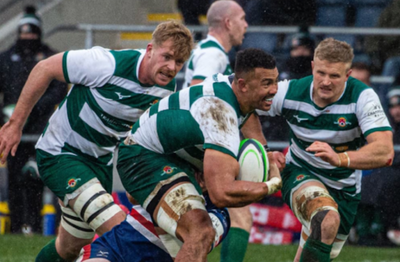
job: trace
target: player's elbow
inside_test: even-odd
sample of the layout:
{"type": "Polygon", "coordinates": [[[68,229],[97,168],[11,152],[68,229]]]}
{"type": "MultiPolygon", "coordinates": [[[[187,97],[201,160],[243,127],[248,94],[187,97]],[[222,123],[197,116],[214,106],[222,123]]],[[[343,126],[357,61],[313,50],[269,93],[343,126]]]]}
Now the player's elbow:
{"type": "Polygon", "coordinates": [[[211,202],[218,208],[220,208],[229,207],[230,203],[229,202],[228,196],[225,193],[221,192],[214,192],[208,191],[208,193],[210,197],[211,202]]]}
{"type": "Polygon", "coordinates": [[[390,148],[391,149],[386,150],[388,151],[385,155],[384,159],[383,160],[383,166],[391,166],[393,162],[394,156],[394,150],[392,145],[390,148]]]}

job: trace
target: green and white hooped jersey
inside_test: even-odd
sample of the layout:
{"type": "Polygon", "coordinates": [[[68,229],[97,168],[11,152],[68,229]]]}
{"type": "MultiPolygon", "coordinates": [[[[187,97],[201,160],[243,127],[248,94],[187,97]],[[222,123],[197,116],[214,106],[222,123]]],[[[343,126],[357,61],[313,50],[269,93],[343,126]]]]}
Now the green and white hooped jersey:
{"type": "Polygon", "coordinates": [[[133,125],[139,118],[141,114],[160,99],[173,93],[175,89],[175,80],[171,81],[166,87],[144,85],[140,83],[138,79],[139,68],[146,50],[111,50],[98,47],[90,49],[64,52],[63,61],[63,70],[66,81],[74,84],[67,96],[49,120],[48,125],[37,143],[36,147],[52,155],[65,154],[73,154],[91,157],[105,164],[111,164],[115,146],[128,135],[133,125]]]}
{"type": "Polygon", "coordinates": [[[229,58],[227,54],[222,46],[214,36],[208,35],[207,38],[199,42],[195,50],[193,51],[191,56],[187,63],[185,74],[185,81],[181,89],[189,87],[190,83],[193,79],[197,79],[204,80],[205,78],[213,76],[215,74],[220,73],[224,75],[228,75],[232,74],[232,70],[230,65],[229,58]]]}
{"type": "Polygon", "coordinates": [[[230,155],[235,158],[237,157],[240,140],[239,130],[248,116],[241,116],[240,111],[239,104],[233,91],[228,77],[220,74],[206,79],[203,83],[184,89],[161,100],[142,115],[137,123],[133,127],[130,139],[142,146],[154,152],[161,154],[170,154],[175,153],[180,157],[202,170],[204,153],[204,149],[214,149],[230,155]]]}
{"type": "Polygon", "coordinates": [[[382,108],[379,98],[372,88],[349,76],[344,92],[337,102],[322,108],[316,105],[312,100],[313,78],[310,76],[297,80],[279,82],[278,92],[274,98],[271,110],[267,112],[258,111],[259,114],[274,116],[279,115],[285,117],[291,129],[290,142],[290,149],[287,155],[287,162],[303,167],[317,176],[326,184],[334,189],[343,190],[352,195],[361,192],[361,170],[357,170],[335,167],[317,157],[313,153],[304,151],[314,140],[329,143],[336,152],[359,149],[365,143],[365,137],[374,132],[392,130],[387,118],[382,108]]]}

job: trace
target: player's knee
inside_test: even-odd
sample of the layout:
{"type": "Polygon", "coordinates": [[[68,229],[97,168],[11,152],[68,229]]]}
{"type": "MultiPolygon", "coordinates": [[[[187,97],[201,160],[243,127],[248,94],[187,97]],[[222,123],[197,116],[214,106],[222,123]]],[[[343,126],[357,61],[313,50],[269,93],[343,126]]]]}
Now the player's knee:
{"type": "Polygon", "coordinates": [[[203,211],[201,215],[198,215],[201,211],[200,212],[196,212],[197,214],[190,214],[191,225],[190,230],[190,237],[198,238],[198,240],[207,243],[211,244],[213,240],[215,237],[215,231],[211,223],[210,222],[210,218],[208,214],[209,213],[204,212],[203,211]]]}
{"type": "Polygon", "coordinates": [[[78,257],[83,246],[84,246],[91,243],[92,239],[88,239],[72,238],[68,236],[65,235],[66,233],[64,228],[61,228],[59,234],[56,239],[56,248],[59,255],[67,261],[73,261],[78,257]]]}
{"type": "MultiPolygon", "coordinates": [[[[305,188],[297,195],[295,200],[293,203],[293,210],[297,218],[308,228],[310,228],[311,221],[314,216],[318,213],[322,211],[327,211],[331,210],[335,212],[329,212],[332,213],[337,212],[338,205],[334,200],[329,194],[327,190],[321,187],[315,186],[310,186],[305,188]]],[[[322,214],[325,214],[324,219],[328,212],[323,212],[316,218],[321,219],[322,214]]],[[[334,219],[336,215],[332,215],[332,220],[328,221],[333,224],[336,220],[334,219]]],[[[331,217],[331,214],[328,216],[331,217]]]]}
{"type": "Polygon", "coordinates": [[[60,256],[64,258],[67,261],[74,261],[78,258],[80,253],[81,247],[69,245],[65,246],[64,246],[60,253],[61,253],[60,256]]]}
{"type": "Polygon", "coordinates": [[[201,210],[207,217],[204,198],[198,193],[193,184],[189,183],[178,183],[165,189],[161,187],[158,192],[152,192],[155,196],[146,204],[145,200],[145,207],[146,209],[154,219],[158,226],[160,227],[172,236],[176,236],[177,223],[181,220],[183,216],[192,211],[201,210]],[[164,190],[168,192],[160,196],[159,192],[163,192],[164,190]]]}
{"type": "Polygon", "coordinates": [[[321,210],[314,215],[311,220],[311,232],[310,237],[317,240],[332,240],[335,238],[340,222],[340,218],[338,213],[334,211],[330,210],[321,210]]]}
{"type": "Polygon", "coordinates": [[[78,216],[88,224],[89,224],[92,229],[96,230],[118,213],[123,212],[119,206],[115,204],[111,195],[106,192],[103,188],[100,183],[93,183],[86,188],[76,199],[73,206],[73,209],[78,216]]]}
{"type": "Polygon", "coordinates": [[[333,239],[337,234],[339,226],[340,226],[340,216],[338,212],[330,210],[327,214],[322,224],[322,228],[323,228],[322,232],[325,238],[333,239]]]}

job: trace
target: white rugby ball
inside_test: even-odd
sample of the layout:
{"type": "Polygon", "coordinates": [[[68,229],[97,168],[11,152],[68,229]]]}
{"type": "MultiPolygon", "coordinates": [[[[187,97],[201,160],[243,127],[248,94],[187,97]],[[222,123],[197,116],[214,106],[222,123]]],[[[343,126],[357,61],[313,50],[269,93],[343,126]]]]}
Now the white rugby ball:
{"type": "Polygon", "coordinates": [[[238,160],[240,167],[239,174],[237,180],[256,182],[266,182],[268,179],[269,163],[266,151],[261,143],[254,139],[244,139],[240,144],[238,156],[238,160]]]}

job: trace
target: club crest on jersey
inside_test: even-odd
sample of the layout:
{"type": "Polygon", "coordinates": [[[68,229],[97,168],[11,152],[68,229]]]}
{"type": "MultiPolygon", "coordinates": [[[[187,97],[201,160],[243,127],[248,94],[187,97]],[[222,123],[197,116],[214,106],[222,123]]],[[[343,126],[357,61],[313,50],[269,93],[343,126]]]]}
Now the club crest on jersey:
{"type": "Polygon", "coordinates": [[[304,179],[306,176],[307,175],[301,174],[296,177],[296,181],[300,181],[304,179]]]}
{"type": "Polygon", "coordinates": [[[159,102],[159,101],[160,100],[156,99],[150,103],[148,104],[151,106],[159,102]]]}
{"type": "Polygon", "coordinates": [[[341,127],[343,128],[346,127],[347,125],[351,125],[351,123],[347,121],[348,120],[344,117],[340,117],[335,123],[334,121],[334,124],[338,124],[340,128],[341,127]]]}
{"type": "Polygon", "coordinates": [[[176,168],[176,167],[165,166],[163,169],[163,174],[162,172],[161,176],[168,174],[171,174],[176,168]]]}
{"type": "Polygon", "coordinates": [[[76,186],[78,182],[78,181],[82,180],[79,178],[72,178],[68,180],[68,187],[67,185],[66,189],[72,188],[76,186]]]}

